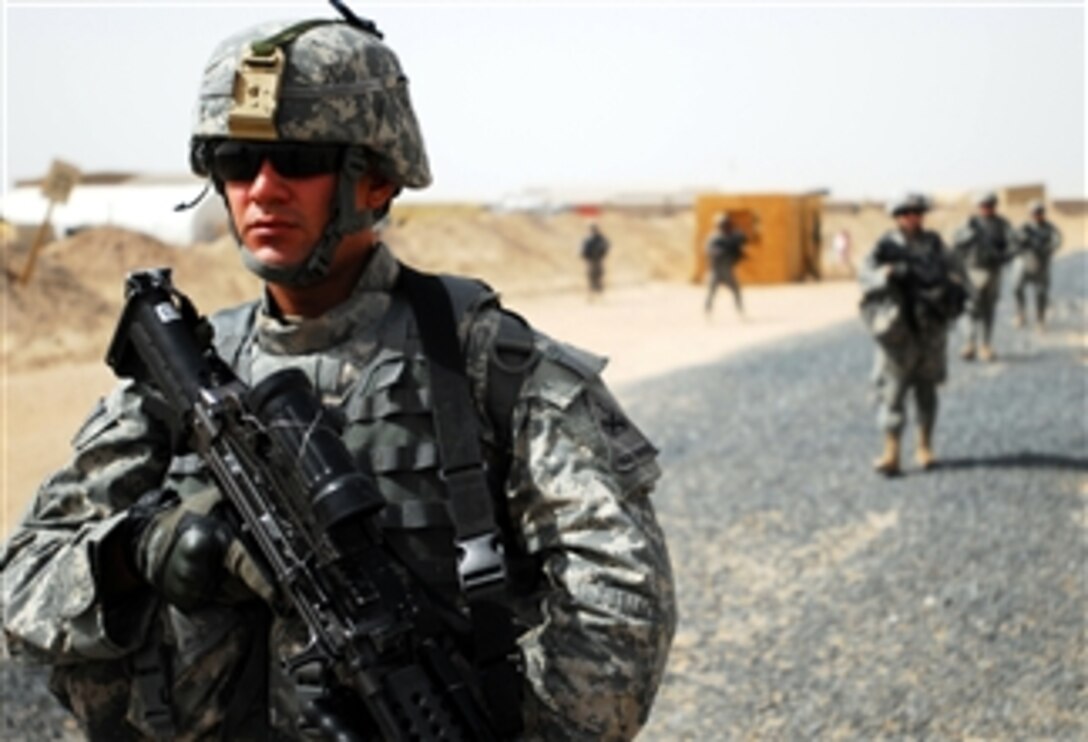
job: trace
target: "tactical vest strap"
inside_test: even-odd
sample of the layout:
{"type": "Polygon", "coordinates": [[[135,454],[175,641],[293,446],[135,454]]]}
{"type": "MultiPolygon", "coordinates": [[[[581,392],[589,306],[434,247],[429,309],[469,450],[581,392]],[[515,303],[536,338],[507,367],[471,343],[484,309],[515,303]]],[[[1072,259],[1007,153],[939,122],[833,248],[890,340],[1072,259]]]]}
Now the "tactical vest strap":
{"type": "Polygon", "coordinates": [[[508,604],[507,575],[502,534],[499,528],[480,444],[480,432],[458,333],[456,316],[449,292],[439,277],[421,273],[401,264],[396,288],[406,296],[416,318],[432,388],[435,431],[440,457],[440,477],[447,488],[450,517],[453,523],[458,554],[457,569],[462,592],[468,604],[473,628],[474,662],[483,695],[499,732],[505,737],[516,734],[522,727],[520,700],[522,682],[516,637],[508,604]]]}
{"type": "MultiPolygon", "coordinates": [[[[259,305],[259,301],[252,301],[222,311],[216,314],[215,321],[216,331],[214,341],[217,352],[232,368],[239,369],[239,360],[252,334],[252,330],[259,305]]],[[[248,376],[248,364],[246,364],[246,372],[248,376]]]]}

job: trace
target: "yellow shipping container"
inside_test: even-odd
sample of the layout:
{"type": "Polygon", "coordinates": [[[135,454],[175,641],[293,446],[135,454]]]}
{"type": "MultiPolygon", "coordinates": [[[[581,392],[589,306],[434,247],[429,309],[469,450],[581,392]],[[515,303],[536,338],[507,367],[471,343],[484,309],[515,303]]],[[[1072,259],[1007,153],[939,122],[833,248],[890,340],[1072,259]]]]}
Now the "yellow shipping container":
{"type": "Polygon", "coordinates": [[[704,281],[708,266],[705,246],[722,213],[728,213],[736,227],[746,234],[745,258],[737,265],[736,274],[741,284],[772,284],[820,278],[820,216],[822,200],[821,195],[755,194],[706,194],[696,198],[695,211],[696,221],[694,251],[696,259],[692,282],[704,281]]]}

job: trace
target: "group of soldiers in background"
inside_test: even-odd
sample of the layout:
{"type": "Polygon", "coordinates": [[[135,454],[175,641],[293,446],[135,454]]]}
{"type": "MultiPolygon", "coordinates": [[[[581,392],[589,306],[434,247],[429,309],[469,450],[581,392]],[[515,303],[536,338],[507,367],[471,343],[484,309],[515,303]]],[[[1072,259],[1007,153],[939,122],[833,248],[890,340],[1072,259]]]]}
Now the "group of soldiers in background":
{"type": "Polygon", "coordinates": [[[878,401],[878,421],[884,436],[884,450],[874,463],[875,470],[888,476],[900,473],[900,441],[906,421],[905,399],[913,391],[917,416],[916,462],[923,470],[934,466],[933,433],[938,411],[937,387],[947,376],[947,339],[953,323],[965,310],[967,315],[967,340],[960,354],[965,360],[993,361],[992,334],[1004,265],[1014,263],[1017,326],[1025,326],[1026,288],[1034,289],[1037,328],[1045,327],[1050,259],[1061,244],[1061,233],[1046,218],[1045,206],[1040,200],[1029,204],[1030,219],[1017,231],[997,211],[997,196],[987,192],[976,200],[977,213],[955,232],[950,250],[936,231],[924,229],[924,216],[931,206],[926,197],[911,193],[889,203],[888,212],[896,226],[883,235],[866,258],[859,276],[863,291],[860,314],[878,346],[874,372],[878,401]]]}

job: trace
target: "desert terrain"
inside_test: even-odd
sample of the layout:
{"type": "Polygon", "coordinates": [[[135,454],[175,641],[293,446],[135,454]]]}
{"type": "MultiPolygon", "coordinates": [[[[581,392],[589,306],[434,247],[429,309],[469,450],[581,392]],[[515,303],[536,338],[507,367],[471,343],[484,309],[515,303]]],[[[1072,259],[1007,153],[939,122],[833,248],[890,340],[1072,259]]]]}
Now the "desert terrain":
{"type": "MultiPolygon", "coordinates": [[[[690,210],[643,214],[606,212],[595,218],[612,242],[603,299],[588,302],[578,248],[588,220],[575,214],[501,214],[465,207],[395,211],[384,236],[402,260],[423,269],[480,276],[500,292],[506,305],[525,316],[542,331],[610,358],[604,377],[614,387],[688,366],[708,363],[742,349],[795,336],[856,317],[857,287],[829,256],[825,261],[826,281],[745,288],[746,320],[737,317],[727,292],[720,292],[712,319],[702,312],[704,288],[691,283],[694,220],[690,210]]],[[[103,357],[121,308],[124,276],[136,268],[171,265],[176,283],[206,313],[250,298],[259,291],[259,282],[241,268],[231,239],[185,247],[169,246],[143,234],[101,227],[46,245],[26,286],[11,278],[24,264],[27,252],[16,245],[5,251],[7,274],[0,289],[3,333],[2,471],[2,533],[9,532],[42,479],[67,459],[69,439],[97,399],[114,383],[103,357]]],[[[829,214],[824,233],[850,227],[855,237],[855,261],[888,220],[864,211],[859,214],[829,214]]],[[[1073,239],[1083,244],[1083,225],[1072,225],[1073,239]]],[[[942,223],[952,217],[937,213],[942,223]]]]}

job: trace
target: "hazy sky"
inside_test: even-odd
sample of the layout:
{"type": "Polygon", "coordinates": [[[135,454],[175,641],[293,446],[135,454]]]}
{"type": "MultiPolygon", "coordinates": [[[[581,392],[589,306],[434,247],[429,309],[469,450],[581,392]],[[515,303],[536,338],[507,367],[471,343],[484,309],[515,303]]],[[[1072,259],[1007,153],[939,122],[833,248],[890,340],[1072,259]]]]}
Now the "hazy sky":
{"type": "MultiPolygon", "coordinates": [[[[547,3],[366,3],[348,0],[351,7],[376,21],[403,62],[436,177],[427,195],[436,198],[493,198],[526,188],[598,188],[623,191],[699,188],[789,191],[827,187],[835,198],[885,197],[908,188],[940,193],[1016,183],[1046,182],[1053,196],[1085,197],[1085,10],[1082,2],[1030,3],[547,3]]],[[[219,38],[260,20],[333,15],[327,2],[61,2],[3,0],[3,183],[42,174],[55,156],[89,170],[185,171],[191,107],[204,61],[219,38]]]]}

